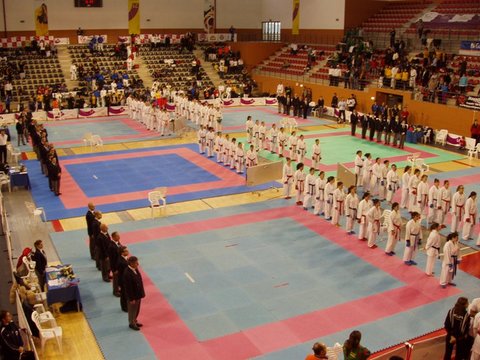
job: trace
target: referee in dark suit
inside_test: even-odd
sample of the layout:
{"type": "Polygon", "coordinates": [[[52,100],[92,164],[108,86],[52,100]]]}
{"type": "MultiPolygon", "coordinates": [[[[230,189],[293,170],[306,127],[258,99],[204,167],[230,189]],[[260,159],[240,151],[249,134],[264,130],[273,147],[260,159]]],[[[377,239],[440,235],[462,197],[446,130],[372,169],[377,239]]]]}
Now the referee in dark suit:
{"type": "Polygon", "coordinates": [[[123,276],[123,283],[128,302],[128,315],[129,327],[134,330],[139,331],[142,324],[137,322],[137,318],[139,314],[140,310],[141,301],[145,296],[145,295],[142,277],[138,269],[139,263],[137,257],[131,256],[128,260],[128,266],[125,270],[123,276]]]}
{"type": "Polygon", "coordinates": [[[120,289],[120,303],[122,311],[128,312],[127,299],[124,285],[123,284],[123,277],[125,270],[128,266],[128,261],[129,251],[126,246],[121,246],[119,251],[119,255],[117,264],[118,278],[118,285],[120,289]]]}
{"type": "Polygon", "coordinates": [[[45,253],[43,249],[43,244],[42,240],[38,240],[34,242],[35,251],[31,259],[35,261],[35,270],[39,283],[40,288],[43,293],[46,279],[45,278],[45,273],[47,265],[47,258],[45,253]]]}
{"type": "Polygon", "coordinates": [[[95,260],[95,242],[93,236],[93,225],[95,218],[95,205],[91,202],[89,203],[88,204],[88,210],[85,216],[86,220],[88,237],[89,237],[89,245],[90,255],[92,260],[95,260]]]}

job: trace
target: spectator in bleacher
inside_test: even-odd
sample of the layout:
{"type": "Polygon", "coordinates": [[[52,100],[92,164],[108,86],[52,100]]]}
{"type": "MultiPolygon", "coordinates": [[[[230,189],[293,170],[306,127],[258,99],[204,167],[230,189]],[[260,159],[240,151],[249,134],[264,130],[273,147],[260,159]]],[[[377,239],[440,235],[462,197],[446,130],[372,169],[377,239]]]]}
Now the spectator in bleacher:
{"type": "Polygon", "coordinates": [[[468,83],[468,79],[465,72],[464,72],[460,78],[459,83],[459,89],[461,94],[465,94],[467,90],[468,83]]]}
{"type": "Polygon", "coordinates": [[[351,333],[349,337],[345,342],[343,347],[344,359],[347,360],[366,360],[370,356],[371,352],[366,348],[360,344],[361,340],[361,335],[360,331],[356,330],[351,333]]]}
{"type": "Polygon", "coordinates": [[[396,32],[394,28],[393,27],[389,34],[390,38],[390,47],[394,49],[395,41],[396,32]]]}
{"type": "Polygon", "coordinates": [[[305,359],[306,360],[311,360],[324,359],[328,360],[327,351],[327,349],[325,345],[319,342],[317,342],[312,346],[313,354],[309,354],[305,359]]]}

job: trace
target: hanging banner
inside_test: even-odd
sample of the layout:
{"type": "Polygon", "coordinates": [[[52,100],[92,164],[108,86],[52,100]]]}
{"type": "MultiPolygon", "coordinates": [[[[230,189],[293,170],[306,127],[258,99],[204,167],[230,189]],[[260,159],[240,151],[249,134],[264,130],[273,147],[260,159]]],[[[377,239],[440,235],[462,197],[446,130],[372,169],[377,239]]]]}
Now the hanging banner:
{"type": "Polygon", "coordinates": [[[140,34],[140,0],[128,0],[128,15],[129,33],[130,35],[134,34],[136,35],[140,34]]]}
{"type": "Polygon", "coordinates": [[[47,6],[44,2],[38,7],[36,8],[34,12],[35,20],[35,25],[36,35],[39,36],[44,36],[48,35],[48,15],[47,6]]]}
{"type": "Polygon", "coordinates": [[[300,7],[300,0],[293,0],[293,4],[292,21],[292,35],[299,35],[299,31],[300,13],[299,9],[300,7]]]}
{"type": "Polygon", "coordinates": [[[204,29],[206,33],[213,33],[215,30],[216,11],[215,6],[215,0],[204,0],[204,29]]]}

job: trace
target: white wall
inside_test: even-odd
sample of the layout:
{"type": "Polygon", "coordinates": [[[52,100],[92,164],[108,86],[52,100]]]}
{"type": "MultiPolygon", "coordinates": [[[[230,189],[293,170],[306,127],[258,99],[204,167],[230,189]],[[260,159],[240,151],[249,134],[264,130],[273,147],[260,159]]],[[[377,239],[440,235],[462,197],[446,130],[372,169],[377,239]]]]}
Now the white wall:
{"type": "Polygon", "coordinates": [[[141,22],[141,29],[156,28],[161,28],[168,29],[172,28],[197,29],[203,29],[203,14],[204,0],[141,0],[140,4],[141,22]],[[150,18],[150,22],[146,20],[150,18]]]}
{"type": "Polygon", "coordinates": [[[216,0],[217,13],[216,18],[216,28],[229,28],[233,25],[235,28],[256,29],[261,29],[261,5],[262,0],[216,0]]]}

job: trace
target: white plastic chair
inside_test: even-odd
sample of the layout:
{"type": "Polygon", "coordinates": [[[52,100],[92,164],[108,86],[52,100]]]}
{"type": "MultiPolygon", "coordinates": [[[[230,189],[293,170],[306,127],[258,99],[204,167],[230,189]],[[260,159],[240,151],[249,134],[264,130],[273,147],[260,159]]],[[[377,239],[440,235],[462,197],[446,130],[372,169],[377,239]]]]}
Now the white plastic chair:
{"type": "Polygon", "coordinates": [[[435,135],[435,144],[440,144],[444,146],[445,146],[448,133],[448,130],[444,129],[440,129],[442,130],[437,131],[435,135]]]}
{"type": "Polygon", "coordinates": [[[422,138],[422,142],[425,144],[426,144],[430,143],[431,131],[433,130],[429,129],[425,132],[425,133],[422,138]]]}
{"type": "Polygon", "coordinates": [[[480,149],[476,144],[476,140],[472,138],[467,137],[465,140],[466,140],[466,147],[468,156],[470,159],[474,157],[474,156],[478,157],[478,149],[480,149]]]}
{"type": "Polygon", "coordinates": [[[154,215],[154,209],[156,208],[160,209],[161,205],[160,204],[160,200],[162,203],[162,207],[165,208],[166,206],[166,198],[167,188],[165,187],[160,187],[151,192],[148,193],[148,199],[150,203],[151,212],[151,216],[153,219],[154,215]]]}
{"type": "Polygon", "coordinates": [[[9,192],[11,192],[11,184],[9,176],[4,173],[0,172],[0,191],[2,187],[3,188],[4,185],[7,185],[8,187],[9,192]]]}
{"type": "Polygon", "coordinates": [[[9,150],[11,158],[14,163],[18,165],[19,161],[19,157],[21,156],[21,152],[20,150],[15,148],[12,145],[11,148],[9,150]]]}
{"type": "Polygon", "coordinates": [[[92,135],[91,140],[92,138],[92,145],[96,147],[103,147],[104,144],[103,141],[99,135],[92,135]]]}
{"type": "MultiPolygon", "coordinates": [[[[58,345],[60,353],[63,353],[62,338],[62,327],[57,326],[50,328],[43,328],[42,323],[40,319],[40,314],[36,311],[32,311],[32,320],[38,328],[41,345],[42,354],[44,353],[44,349],[46,341],[53,339],[55,339],[58,345]]],[[[56,326],[56,321],[55,324],[56,326]]]]}
{"type": "Polygon", "coordinates": [[[53,120],[61,120],[62,114],[60,109],[56,108],[55,108],[52,110],[53,120]]]}
{"type": "Polygon", "coordinates": [[[45,308],[44,304],[35,304],[33,307],[35,312],[37,312],[39,316],[39,320],[41,324],[48,323],[49,323],[49,327],[53,328],[58,326],[55,319],[53,315],[50,311],[46,311],[45,308]]]}
{"type": "Polygon", "coordinates": [[[35,207],[34,203],[25,201],[25,206],[26,206],[28,211],[33,215],[33,216],[35,220],[38,216],[39,220],[41,217],[45,223],[46,221],[46,215],[45,211],[43,207],[35,207]]]}
{"type": "Polygon", "coordinates": [[[429,172],[429,165],[425,163],[424,159],[423,158],[419,158],[415,160],[413,168],[417,168],[421,170],[422,175],[425,173],[429,172]]]}
{"type": "Polygon", "coordinates": [[[90,132],[86,133],[85,133],[83,138],[84,146],[86,147],[87,145],[91,147],[93,146],[92,135],[92,133],[90,132]]]}
{"type": "Polygon", "coordinates": [[[326,354],[328,359],[331,360],[338,360],[343,353],[343,349],[342,345],[337,342],[333,347],[327,347],[327,352],[326,354]]]}

